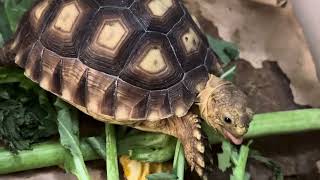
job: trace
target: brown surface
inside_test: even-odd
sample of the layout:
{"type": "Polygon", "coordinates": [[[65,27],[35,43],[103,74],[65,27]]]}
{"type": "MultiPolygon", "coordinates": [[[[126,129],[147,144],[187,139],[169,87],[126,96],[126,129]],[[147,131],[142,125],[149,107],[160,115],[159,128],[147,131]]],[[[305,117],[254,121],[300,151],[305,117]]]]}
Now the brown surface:
{"type": "Polygon", "coordinates": [[[280,69],[286,74],[290,81],[290,87],[293,93],[295,102],[304,105],[310,105],[316,107],[320,107],[320,90],[320,84],[317,79],[315,67],[302,30],[293,13],[290,0],[285,8],[277,8],[256,3],[245,0],[185,0],[192,11],[196,16],[204,18],[211,23],[205,25],[205,31],[212,32],[207,29],[218,29],[220,37],[225,40],[233,42],[239,46],[241,51],[240,57],[252,64],[256,68],[261,68],[263,62],[269,60],[278,62],[280,69]],[[209,26],[213,23],[215,27],[209,26]]]}

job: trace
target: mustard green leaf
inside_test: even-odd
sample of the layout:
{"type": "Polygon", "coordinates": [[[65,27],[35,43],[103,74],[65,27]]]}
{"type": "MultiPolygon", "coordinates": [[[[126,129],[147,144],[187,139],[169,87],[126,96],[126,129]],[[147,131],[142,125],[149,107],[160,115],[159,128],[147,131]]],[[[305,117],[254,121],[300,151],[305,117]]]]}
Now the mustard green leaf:
{"type": "Polygon", "coordinates": [[[64,166],[66,170],[76,175],[79,180],[89,180],[90,178],[89,174],[86,167],[82,153],[80,148],[79,135],[79,124],[77,114],[78,111],[74,108],[68,105],[60,99],[56,99],[58,100],[54,104],[58,112],[58,118],[57,116],[59,134],[60,134],[60,144],[70,152],[66,153],[64,166]]]}
{"type": "Polygon", "coordinates": [[[11,31],[14,32],[16,31],[17,26],[20,21],[21,18],[26,11],[30,8],[34,1],[35,0],[19,0],[21,1],[15,0],[7,0],[5,1],[4,2],[4,8],[10,27],[11,31]]]}

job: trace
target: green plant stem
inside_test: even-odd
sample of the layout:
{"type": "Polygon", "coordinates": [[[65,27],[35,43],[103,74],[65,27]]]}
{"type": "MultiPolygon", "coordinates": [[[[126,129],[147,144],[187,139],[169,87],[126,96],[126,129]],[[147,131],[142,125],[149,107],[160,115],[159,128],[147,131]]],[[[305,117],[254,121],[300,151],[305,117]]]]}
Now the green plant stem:
{"type": "Polygon", "coordinates": [[[245,176],[247,176],[246,171],[245,171],[248,158],[249,152],[249,146],[251,143],[250,141],[249,143],[246,147],[245,145],[241,146],[240,151],[238,156],[236,157],[233,156],[232,160],[235,165],[236,165],[234,169],[233,170],[233,174],[230,179],[231,180],[245,180],[250,178],[245,176]]]}
{"type": "Polygon", "coordinates": [[[114,125],[108,124],[105,125],[106,139],[106,165],[107,175],[107,179],[114,180],[119,180],[119,176],[118,163],[117,149],[116,140],[115,129],[114,125]]]}
{"type": "Polygon", "coordinates": [[[180,141],[177,141],[176,146],[175,152],[173,165],[173,169],[174,173],[178,178],[177,180],[183,180],[184,178],[184,171],[185,161],[183,147],[180,141]]]}
{"type": "MultiPolygon", "coordinates": [[[[247,138],[252,138],[270,135],[303,132],[315,130],[320,130],[320,109],[307,109],[305,110],[301,110],[261,114],[255,116],[253,122],[251,123],[247,138]]],[[[13,172],[52,166],[63,164],[65,151],[63,147],[58,142],[54,143],[45,143],[33,146],[33,151],[21,151],[18,155],[14,155],[6,150],[0,148],[0,174],[5,174],[13,172]]],[[[95,152],[85,141],[81,141],[80,146],[85,160],[99,159],[99,156],[95,152]]],[[[216,138],[209,133],[209,138],[210,142],[218,142],[216,138]]],[[[204,130],[212,131],[204,126],[204,130]]],[[[124,147],[119,146],[119,151],[124,147]]]]}
{"type": "MultiPolygon", "coordinates": [[[[13,154],[10,152],[2,148],[0,150],[0,174],[5,174],[39,168],[54,166],[59,165],[63,165],[65,160],[65,155],[68,153],[63,146],[56,142],[48,142],[42,144],[34,145],[32,151],[28,150],[20,151],[18,155],[13,154]]],[[[99,157],[91,147],[86,143],[83,140],[80,145],[81,152],[82,152],[85,160],[92,160],[99,159],[99,157]]]]}
{"type": "Polygon", "coordinates": [[[261,114],[255,115],[248,132],[245,138],[254,138],[263,136],[267,136],[279,134],[286,134],[316,130],[320,130],[320,109],[305,109],[303,110],[287,111],[281,112],[277,112],[261,114]]]}

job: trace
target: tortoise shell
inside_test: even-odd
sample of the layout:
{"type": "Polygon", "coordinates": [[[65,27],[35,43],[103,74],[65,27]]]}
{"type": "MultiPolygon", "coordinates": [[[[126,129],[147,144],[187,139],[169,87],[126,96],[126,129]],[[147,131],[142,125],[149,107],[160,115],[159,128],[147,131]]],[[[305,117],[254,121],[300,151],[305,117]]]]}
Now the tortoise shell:
{"type": "Polygon", "coordinates": [[[36,2],[23,18],[14,38],[11,42],[10,47],[11,51],[15,53],[15,63],[25,69],[25,75],[45,89],[57,95],[86,113],[105,121],[116,120],[119,124],[126,120],[159,120],[175,115],[180,117],[185,115],[194,102],[197,95],[204,87],[208,79],[208,72],[212,71],[217,63],[217,59],[213,51],[209,48],[206,38],[181,2],[177,0],[42,0],[36,2]]]}

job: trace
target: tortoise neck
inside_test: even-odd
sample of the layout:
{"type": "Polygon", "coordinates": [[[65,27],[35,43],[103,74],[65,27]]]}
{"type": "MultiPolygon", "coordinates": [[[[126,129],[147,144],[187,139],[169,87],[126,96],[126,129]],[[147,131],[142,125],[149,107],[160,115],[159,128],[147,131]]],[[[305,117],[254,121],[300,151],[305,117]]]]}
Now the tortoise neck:
{"type": "Polygon", "coordinates": [[[212,109],[212,105],[214,105],[215,99],[222,92],[221,89],[223,89],[227,86],[233,85],[232,84],[232,83],[219,78],[211,74],[205,88],[199,93],[198,98],[198,104],[201,116],[203,119],[207,119],[208,118],[208,114],[209,108],[210,106],[212,109]]]}

